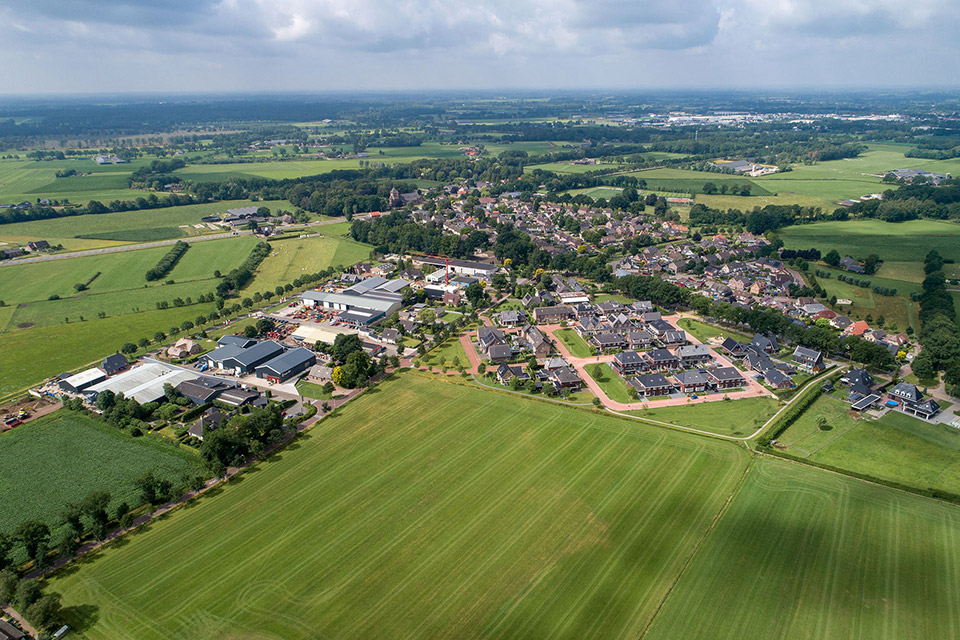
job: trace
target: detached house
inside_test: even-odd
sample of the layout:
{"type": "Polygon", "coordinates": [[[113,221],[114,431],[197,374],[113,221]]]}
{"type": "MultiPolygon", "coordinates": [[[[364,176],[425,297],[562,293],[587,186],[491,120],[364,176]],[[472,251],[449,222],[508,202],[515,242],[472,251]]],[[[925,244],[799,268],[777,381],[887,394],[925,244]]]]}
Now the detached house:
{"type": "Polygon", "coordinates": [[[793,354],[793,360],[804,369],[813,372],[820,372],[825,368],[821,352],[798,345],[793,354]]]}

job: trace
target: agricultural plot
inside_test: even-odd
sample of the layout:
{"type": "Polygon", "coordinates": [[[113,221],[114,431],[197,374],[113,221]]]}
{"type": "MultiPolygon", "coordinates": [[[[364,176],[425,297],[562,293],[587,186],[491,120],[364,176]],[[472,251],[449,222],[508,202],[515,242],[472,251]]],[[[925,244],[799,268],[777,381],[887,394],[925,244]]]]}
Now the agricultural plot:
{"type": "Polygon", "coordinates": [[[747,638],[870,638],[880,640],[907,638],[946,639],[960,637],[960,604],[954,594],[960,579],[960,508],[792,463],[763,457],[756,461],[745,482],[684,573],[644,637],[653,640],[688,638],[736,639],[747,638]]]}
{"type": "Polygon", "coordinates": [[[249,636],[281,637],[569,637],[633,638],[645,627],[744,471],[748,454],[737,447],[628,423],[605,415],[562,407],[486,391],[406,373],[361,396],[338,415],[320,422],[297,444],[224,489],[220,495],[151,525],[148,530],[51,579],[51,588],[63,594],[68,621],[88,639],[249,636]]]}
{"type": "Polygon", "coordinates": [[[32,519],[47,523],[54,532],[59,531],[61,511],[69,503],[78,501],[93,490],[103,490],[111,493],[110,514],[122,501],[134,508],[142,503],[132,480],[152,469],[157,476],[178,483],[185,477],[202,472],[199,455],[160,441],[153,436],[134,438],[124,432],[106,425],[86,415],[62,410],[0,435],[0,502],[4,507],[0,514],[0,530],[10,534],[19,522],[32,519]]]}
{"type": "Polygon", "coordinates": [[[916,220],[899,223],[889,223],[877,220],[852,220],[824,222],[787,227],[778,231],[787,248],[801,249],[815,247],[825,253],[832,249],[855,258],[862,258],[871,253],[877,253],[885,260],[897,262],[920,262],[929,250],[935,249],[945,257],[960,260],[960,225],[932,220],[916,220]]]}
{"type": "MultiPolygon", "coordinates": [[[[314,273],[332,266],[348,266],[365,259],[369,258],[371,247],[356,242],[351,239],[333,236],[324,237],[292,238],[271,243],[271,254],[260,264],[254,284],[250,285],[254,290],[265,291],[291,282],[304,273],[314,273]]],[[[322,233],[328,233],[328,227],[320,227],[322,233]]]]}
{"type": "Polygon", "coordinates": [[[919,303],[912,301],[909,296],[910,291],[919,291],[920,287],[916,284],[868,276],[872,286],[865,288],[833,279],[819,278],[818,282],[823,286],[829,296],[850,299],[854,305],[837,307],[837,311],[847,315],[854,319],[864,319],[869,314],[875,320],[882,315],[886,322],[885,327],[889,330],[893,328],[903,332],[909,325],[918,328],[917,315],[919,311],[919,303]],[[897,289],[897,296],[883,296],[872,291],[873,284],[897,289]]]}
{"type": "Polygon", "coordinates": [[[0,202],[35,201],[39,198],[67,199],[75,203],[84,203],[91,199],[102,199],[106,201],[116,199],[133,199],[144,194],[128,188],[127,176],[138,166],[132,163],[117,166],[108,172],[88,158],[58,161],[40,162],[29,160],[0,160],[0,202]],[[72,169],[91,174],[59,178],[55,174],[59,169],[72,169]]]}
{"type": "MultiPolygon", "coordinates": [[[[749,185],[751,189],[751,196],[772,195],[774,194],[751,178],[725,174],[668,168],[638,171],[625,174],[644,180],[646,184],[645,190],[659,191],[684,194],[701,193],[703,185],[708,182],[718,185],[749,185]]],[[[752,207],[750,198],[744,198],[744,203],[740,208],[752,207]]]]}
{"type": "Polygon", "coordinates": [[[851,412],[847,403],[828,396],[821,396],[778,439],[792,455],[856,472],[893,481],[924,490],[933,488],[955,493],[960,492],[960,431],[946,425],[931,424],[898,412],[891,412],[876,420],[865,420],[851,412]],[[818,421],[822,416],[826,421],[822,430],[818,421]]]}
{"type": "Polygon", "coordinates": [[[750,435],[769,420],[782,406],[779,400],[766,397],[722,401],[663,407],[629,411],[628,413],[635,416],[701,430],[722,435],[743,436],[750,435]]]}

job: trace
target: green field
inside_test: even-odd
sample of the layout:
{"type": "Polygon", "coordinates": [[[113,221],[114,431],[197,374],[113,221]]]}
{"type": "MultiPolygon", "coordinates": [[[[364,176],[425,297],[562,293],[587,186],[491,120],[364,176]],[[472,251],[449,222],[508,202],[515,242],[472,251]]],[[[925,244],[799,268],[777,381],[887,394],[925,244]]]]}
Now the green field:
{"type": "Polygon", "coordinates": [[[629,403],[636,401],[630,393],[630,388],[622,377],[618,374],[607,363],[593,363],[585,366],[585,370],[611,400],[615,402],[629,403]]]}
{"type": "Polygon", "coordinates": [[[898,412],[891,412],[876,421],[854,418],[848,404],[834,397],[820,396],[778,439],[790,454],[859,473],[890,480],[924,490],[932,488],[960,494],[960,430],[944,425],[933,425],[898,412]],[[826,417],[830,430],[820,430],[816,422],[819,416],[826,417]]]}
{"type": "Polygon", "coordinates": [[[62,593],[68,622],[87,638],[207,638],[506,637],[635,638],[651,618],[745,470],[748,453],[734,446],[656,429],[601,415],[404,373],[365,394],[332,418],[323,420],[294,445],[214,496],[151,525],[148,530],[51,579],[51,589],[62,593]]]}
{"type": "Polygon", "coordinates": [[[929,250],[936,249],[943,257],[960,260],[960,225],[932,220],[916,220],[899,223],[890,223],[871,219],[861,220],[821,222],[812,224],[786,227],[777,231],[787,248],[819,248],[824,255],[833,248],[842,254],[861,259],[872,253],[877,253],[882,259],[899,262],[920,262],[929,250]]]}
{"type": "MultiPolygon", "coordinates": [[[[347,266],[369,258],[371,247],[356,242],[351,239],[332,236],[327,237],[293,238],[271,243],[272,253],[260,264],[255,282],[252,286],[254,290],[264,291],[291,282],[301,275],[316,272],[331,266],[347,266]]],[[[323,233],[327,233],[327,227],[320,227],[323,233]]]]}
{"type": "Polygon", "coordinates": [[[715,401],[703,403],[692,403],[688,405],[672,406],[630,411],[630,415],[702,430],[722,435],[743,436],[750,435],[778,411],[782,405],[778,400],[767,397],[761,397],[722,401],[715,401]]]}
{"type": "Polygon", "coordinates": [[[120,242],[143,242],[218,232],[206,226],[202,229],[194,228],[204,216],[222,213],[231,208],[250,206],[250,201],[237,200],[137,211],[74,216],[45,220],[22,222],[0,225],[0,241],[23,245],[32,240],[45,239],[54,245],[63,244],[66,249],[79,250],[103,246],[111,246],[120,242]],[[158,230],[162,230],[162,237],[158,236],[158,230]]]}
{"type": "Polygon", "coordinates": [[[735,340],[743,342],[750,342],[751,338],[745,334],[713,325],[691,318],[681,318],[677,323],[679,327],[692,335],[698,340],[703,343],[708,343],[710,338],[732,338],[735,340]]]}
{"type": "Polygon", "coordinates": [[[556,338],[560,340],[573,357],[587,357],[596,355],[596,350],[590,346],[571,328],[558,329],[554,333],[556,338]]]}
{"type": "MultiPolygon", "coordinates": [[[[732,185],[751,185],[751,196],[769,196],[773,193],[752,178],[716,173],[668,168],[643,171],[638,171],[626,174],[644,180],[646,184],[645,190],[660,191],[684,194],[695,193],[701,193],[704,183],[711,182],[719,186],[723,184],[732,185]]],[[[749,197],[745,197],[740,208],[752,207],[754,201],[749,197]]]]}
{"type": "Polygon", "coordinates": [[[947,639],[960,637],[960,603],[955,596],[960,579],[960,508],[787,462],[764,458],[758,460],[738,493],[673,590],[645,637],[650,640],[701,638],[738,640],[748,638],[869,638],[875,640],[898,640],[904,638],[947,639]]]}
{"type": "Polygon", "coordinates": [[[199,457],[188,450],[166,444],[151,436],[134,438],[87,415],[62,410],[0,435],[0,502],[4,507],[0,512],[0,529],[8,534],[22,521],[33,519],[48,523],[54,532],[58,530],[60,513],[66,504],[79,501],[92,490],[106,490],[112,494],[110,513],[124,500],[133,508],[142,503],[132,481],[151,468],[157,475],[178,484],[186,477],[202,471],[199,457]]]}

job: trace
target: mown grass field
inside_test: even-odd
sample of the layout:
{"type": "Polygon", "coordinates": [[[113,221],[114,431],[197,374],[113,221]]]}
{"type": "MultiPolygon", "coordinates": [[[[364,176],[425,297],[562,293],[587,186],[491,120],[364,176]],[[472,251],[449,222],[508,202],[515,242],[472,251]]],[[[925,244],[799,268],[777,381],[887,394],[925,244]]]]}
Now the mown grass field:
{"type": "Polygon", "coordinates": [[[0,512],[0,531],[10,534],[19,523],[32,518],[47,523],[55,533],[59,530],[61,512],[67,503],[79,501],[91,491],[104,490],[111,493],[110,513],[124,500],[133,508],[142,503],[132,480],[153,468],[156,475],[178,483],[185,477],[202,472],[199,456],[189,450],[161,442],[151,436],[136,438],[85,415],[62,410],[0,435],[0,502],[4,507],[0,512]]]}
{"type": "Polygon", "coordinates": [[[834,221],[787,227],[777,231],[787,248],[801,249],[815,247],[825,254],[832,249],[855,258],[864,258],[871,253],[877,253],[882,259],[897,262],[921,262],[928,251],[935,248],[943,257],[960,260],[960,225],[932,220],[917,220],[900,223],[890,223],[870,219],[868,220],[834,221]]]}
{"type": "Polygon", "coordinates": [[[904,638],[947,639],[960,637],[960,603],[955,596],[960,579],[960,508],[781,460],[762,458],[756,461],[743,485],[678,582],[645,637],[649,640],[700,638],[739,640],[745,638],[870,638],[876,640],[898,640],[904,638]]]}
{"type": "Polygon", "coordinates": [[[960,492],[960,430],[944,425],[930,424],[898,412],[891,412],[877,420],[854,419],[850,412],[849,405],[841,400],[822,395],[777,439],[788,447],[787,451],[793,455],[860,473],[891,480],[921,489],[935,488],[949,492],[960,492]],[[820,430],[816,420],[821,416],[825,417],[830,430],[820,430]]]}
{"type": "MultiPolygon", "coordinates": [[[[773,193],[752,178],[726,174],[670,168],[649,170],[633,172],[626,174],[644,180],[646,184],[645,190],[662,191],[686,194],[693,193],[701,193],[704,183],[711,182],[717,185],[751,185],[751,196],[769,196],[773,193]]],[[[750,198],[746,197],[741,208],[752,207],[750,198]]]]}
{"type": "Polygon", "coordinates": [[[606,363],[593,363],[585,366],[585,370],[591,377],[601,388],[608,397],[615,402],[629,403],[635,401],[629,392],[632,388],[627,385],[623,378],[606,363]]]}
{"type": "Polygon", "coordinates": [[[45,239],[53,245],[63,244],[66,249],[79,250],[119,244],[123,242],[143,242],[211,233],[217,233],[208,227],[199,230],[192,225],[200,224],[201,217],[225,212],[229,208],[250,206],[250,201],[238,200],[138,211],[85,215],[0,225],[0,241],[22,245],[31,240],[45,239]],[[158,237],[158,229],[163,231],[163,237],[158,237]]]}
{"type": "MultiPolygon", "coordinates": [[[[353,239],[331,236],[304,238],[291,238],[271,243],[272,253],[260,264],[255,281],[251,286],[252,290],[266,291],[291,282],[302,274],[314,273],[330,266],[347,266],[369,258],[372,247],[355,242],[353,239]]],[[[320,227],[326,234],[328,227],[320,227]]]]}
{"type": "Polygon", "coordinates": [[[752,338],[745,334],[713,325],[691,318],[680,318],[677,323],[679,327],[692,335],[698,340],[703,343],[708,343],[711,338],[732,338],[735,340],[743,342],[749,342],[752,338]]]}
{"type": "Polygon", "coordinates": [[[754,432],[782,407],[780,401],[767,397],[759,397],[683,405],[629,411],[628,413],[635,416],[702,430],[722,435],[745,436],[754,432]]]}
{"type": "Polygon", "coordinates": [[[565,346],[572,356],[577,357],[587,357],[596,355],[596,350],[588,345],[572,328],[567,328],[563,329],[558,329],[554,333],[558,340],[565,346]]]}
{"type": "Polygon", "coordinates": [[[360,398],[334,417],[321,422],[297,443],[212,497],[151,525],[148,530],[53,578],[50,587],[63,595],[68,621],[88,638],[249,637],[315,638],[396,637],[570,637],[635,638],[648,622],[746,468],[747,452],[730,445],[644,427],[606,416],[404,373],[360,398]]]}

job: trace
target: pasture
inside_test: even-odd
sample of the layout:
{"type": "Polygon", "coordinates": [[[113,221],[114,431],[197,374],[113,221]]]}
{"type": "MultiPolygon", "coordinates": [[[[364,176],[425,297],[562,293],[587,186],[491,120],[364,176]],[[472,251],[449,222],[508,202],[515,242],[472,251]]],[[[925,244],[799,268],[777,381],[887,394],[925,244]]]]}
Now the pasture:
{"type": "Polygon", "coordinates": [[[608,416],[491,392],[408,373],[392,378],[316,425],[293,445],[208,498],[150,525],[148,529],[51,578],[50,588],[62,594],[68,622],[87,638],[250,637],[316,638],[395,637],[570,637],[635,638],[649,621],[744,472],[748,454],[734,446],[633,424],[608,416]]]}
{"type": "MultiPolygon", "coordinates": [[[[301,275],[308,273],[314,273],[330,266],[347,266],[369,258],[371,247],[354,241],[352,239],[331,235],[319,237],[285,239],[271,243],[272,252],[259,266],[253,288],[260,291],[273,290],[276,286],[289,283],[301,275]]],[[[329,226],[320,227],[322,233],[327,233],[329,226]]]]}
{"type": "Polygon", "coordinates": [[[69,503],[79,501],[91,491],[104,490],[111,493],[110,514],[122,501],[135,508],[142,503],[132,480],[151,469],[160,477],[179,484],[184,477],[202,472],[199,456],[190,450],[162,442],[152,435],[134,438],[125,432],[102,423],[88,415],[62,410],[0,435],[0,503],[5,506],[0,512],[0,529],[9,535],[20,522],[32,519],[47,523],[53,532],[59,531],[61,510],[69,503]]]}
{"type": "Polygon", "coordinates": [[[644,638],[651,640],[690,638],[733,639],[752,638],[871,638],[877,640],[909,638],[945,639],[960,637],[960,604],[954,594],[960,579],[960,508],[777,459],[761,457],[665,602],[644,638]]]}
{"type": "Polygon", "coordinates": [[[871,253],[877,253],[882,259],[897,262],[921,262],[928,251],[935,248],[943,257],[960,260],[960,225],[932,220],[916,220],[899,223],[890,223],[872,219],[847,221],[834,221],[786,227],[777,231],[787,248],[801,249],[815,247],[825,254],[832,249],[855,258],[864,258],[871,253]]]}
{"type": "Polygon", "coordinates": [[[751,197],[745,197],[740,208],[752,207],[754,202],[752,196],[769,196],[774,194],[758,183],[753,178],[726,174],[679,169],[669,168],[631,172],[626,174],[646,181],[645,190],[659,191],[684,194],[701,193],[703,185],[710,182],[718,186],[747,185],[751,187],[751,197]]]}
{"type": "Polygon", "coordinates": [[[953,493],[960,492],[960,430],[944,425],[930,424],[898,412],[891,412],[876,420],[860,419],[850,412],[849,405],[841,400],[822,395],[778,439],[792,455],[856,472],[923,489],[934,488],[953,493]],[[830,430],[821,430],[816,422],[822,415],[830,430]]]}
{"type": "Polygon", "coordinates": [[[752,434],[780,409],[782,405],[778,400],[767,397],[760,397],[673,406],[628,411],[630,415],[669,423],[675,425],[693,428],[721,435],[744,436],[752,434]]]}

